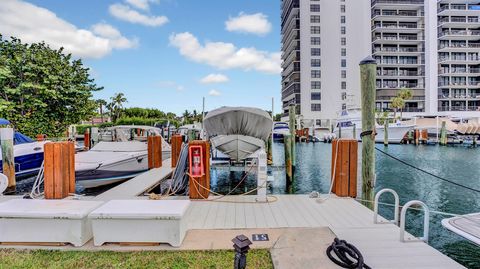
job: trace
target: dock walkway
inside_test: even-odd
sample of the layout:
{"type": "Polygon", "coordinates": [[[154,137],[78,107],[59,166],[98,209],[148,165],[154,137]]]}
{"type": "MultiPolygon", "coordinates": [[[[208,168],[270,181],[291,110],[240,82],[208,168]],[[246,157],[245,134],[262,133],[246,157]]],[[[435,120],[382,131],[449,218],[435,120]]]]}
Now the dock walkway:
{"type": "MultiPolygon", "coordinates": [[[[189,229],[237,229],[321,227],[329,227],[336,236],[353,244],[361,251],[368,265],[375,268],[465,268],[427,244],[422,242],[410,242],[402,243],[399,239],[399,228],[393,224],[373,224],[373,212],[353,199],[349,198],[339,198],[333,196],[325,200],[310,198],[306,195],[276,195],[277,201],[269,203],[254,203],[254,196],[230,196],[218,201],[192,201],[191,205],[187,214],[189,229]]],[[[324,248],[312,250],[312,255],[319,251],[324,252],[324,248]]],[[[414,238],[408,234],[407,238],[414,238]]]]}
{"type": "Polygon", "coordinates": [[[174,168],[171,167],[171,159],[169,159],[162,161],[162,167],[158,168],[152,169],[129,180],[99,195],[94,198],[94,200],[107,201],[119,199],[123,200],[128,199],[138,199],[138,196],[142,194],[146,190],[150,188],[168,176],[173,172],[174,168]]]}

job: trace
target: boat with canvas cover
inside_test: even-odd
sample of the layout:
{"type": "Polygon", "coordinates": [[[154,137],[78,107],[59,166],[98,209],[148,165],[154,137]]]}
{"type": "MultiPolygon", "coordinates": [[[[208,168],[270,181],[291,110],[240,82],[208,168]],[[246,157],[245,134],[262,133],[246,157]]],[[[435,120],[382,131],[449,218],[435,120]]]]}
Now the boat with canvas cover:
{"type": "MultiPolygon", "coordinates": [[[[13,143],[14,141],[14,155],[15,171],[17,179],[21,179],[37,174],[42,164],[44,156],[43,153],[43,145],[48,141],[36,141],[25,135],[19,132],[14,132],[13,143]]],[[[2,158],[2,151],[0,146],[0,173],[4,172],[3,171],[2,158]]],[[[4,119],[0,119],[0,125],[10,125],[9,121],[4,119]]]]}
{"type": "MultiPolygon", "coordinates": [[[[77,153],[75,157],[75,163],[76,183],[80,186],[86,188],[92,188],[119,182],[133,177],[148,170],[148,146],[146,142],[148,136],[153,135],[161,136],[161,129],[148,126],[116,126],[108,129],[108,131],[104,132],[101,141],[99,142],[88,151],[77,153]]],[[[162,159],[164,160],[170,157],[171,153],[170,145],[162,139],[162,159]]]]}
{"type": "Polygon", "coordinates": [[[208,113],[204,120],[205,130],[213,146],[220,151],[226,154],[234,161],[242,161],[260,149],[264,148],[267,141],[272,131],[273,120],[267,112],[261,109],[248,107],[221,107],[208,113]]]}

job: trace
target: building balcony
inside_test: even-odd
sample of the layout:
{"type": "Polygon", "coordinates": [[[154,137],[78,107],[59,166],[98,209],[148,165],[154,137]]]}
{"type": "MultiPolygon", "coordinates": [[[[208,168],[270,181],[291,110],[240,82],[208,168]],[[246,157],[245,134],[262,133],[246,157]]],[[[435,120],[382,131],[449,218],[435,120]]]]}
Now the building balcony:
{"type": "Polygon", "coordinates": [[[446,76],[455,75],[462,75],[466,76],[473,75],[480,75],[480,68],[471,68],[455,69],[451,69],[445,68],[447,69],[439,69],[439,74],[442,75],[448,75],[446,76]]]}
{"type": "Polygon", "coordinates": [[[450,4],[448,5],[443,5],[438,8],[438,15],[443,16],[455,16],[470,15],[479,14],[480,12],[480,5],[474,4],[470,5],[460,4],[450,4]]]}
{"type": "Polygon", "coordinates": [[[377,82],[376,87],[378,89],[401,89],[405,88],[414,89],[424,89],[423,85],[419,84],[410,83],[404,84],[391,83],[387,83],[379,84],[377,82]]]}
{"type": "Polygon", "coordinates": [[[371,2],[371,6],[374,7],[380,7],[399,8],[408,8],[423,6],[424,4],[424,0],[372,0],[371,2]]]}
{"type": "Polygon", "coordinates": [[[461,44],[444,44],[446,45],[440,44],[439,47],[439,51],[442,52],[452,51],[453,52],[470,51],[473,49],[480,49],[480,43],[471,43],[469,44],[463,43],[461,44]]]}
{"type": "Polygon", "coordinates": [[[375,44],[418,44],[423,42],[424,41],[422,38],[418,37],[395,36],[387,36],[379,37],[381,36],[376,36],[372,38],[372,43],[375,44]]]}
{"type": "Polygon", "coordinates": [[[373,54],[376,55],[418,55],[424,53],[424,49],[412,48],[396,48],[385,47],[381,48],[374,48],[374,50],[373,54]]]}
{"type": "Polygon", "coordinates": [[[446,17],[438,20],[438,25],[442,27],[455,28],[472,27],[476,27],[480,26],[480,20],[476,17],[469,17],[471,18],[465,17],[446,17]]]}
{"type": "Polygon", "coordinates": [[[397,77],[401,78],[410,77],[423,77],[425,73],[421,72],[395,72],[377,71],[377,77],[397,77]]]}
{"type": "Polygon", "coordinates": [[[439,33],[438,32],[438,37],[440,40],[444,40],[448,39],[453,40],[480,40],[480,30],[445,30],[439,33]]]}
{"type": "Polygon", "coordinates": [[[476,94],[465,94],[467,95],[461,94],[452,94],[448,95],[444,94],[442,95],[438,95],[438,99],[447,100],[467,100],[465,99],[472,100],[480,100],[480,95],[476,94]]]}
{"type": "Polygon", "coordinates": [[[478,106],[439,106],[438,109],[438,111],[442,112],[449,111],[480,111],[480,107],[478,106]]]}
{"type": "Polygon", "coordinates": [[[378,24],[372,25],[372,31],[379,32],[388,32],[407,33],[418,33],[423,31],[425,25],[416,23],[412,24],[388,24],[382,23],[384,24],[378,24]]]}
{"type": "Polygon", "coordinates": [[[458,64],[467,63],[472,63],[479,64],[480,58],[480,57],[441,57],[437,60],[440,64],[453,63],[460,63],[458,64]]]}

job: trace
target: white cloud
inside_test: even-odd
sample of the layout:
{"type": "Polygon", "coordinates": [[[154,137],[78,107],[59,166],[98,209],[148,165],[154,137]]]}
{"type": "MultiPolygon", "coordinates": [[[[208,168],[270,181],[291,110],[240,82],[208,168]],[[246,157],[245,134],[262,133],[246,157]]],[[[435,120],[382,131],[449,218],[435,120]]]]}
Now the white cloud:
{"type": "Polygon", "coordinates": [[[156,0],[125,0],[125,2],[138,9],[148,11],[150,7],[149,4],[152,3],[157,3],[160,1],[156,0]]]}
{"type": "Polygon", "coordinates": [[[221,42],[206,42],[205,45],[201,45],[196,37],[187,31],[183,33],[175,34],[170,35],[170,44],[179,49],[180,54],[196,62],[203,63],[222,69],[226,69],[239,68],[245,70],[254,70],[266,73],[275,74],[279,74],[281,71],[281,53],[278,52],[272,53],[256,50],[255,48],[236,48],[234,44],[221,42]]]}
{"type": "Polygon", "coordinates": [[[230,79],[226,76],[222,74],[210,74],[200,80],[200,82],[204,84],[221,83],[228,82],[229,80],[230,79]]]}
{"type": "Polygon", "coordinates": [[[96,34],[109,40],[113,48],[122,49],[132,48],[137,47],[139,42],[136,38],[131,40],[121,35],[120,31],[108,24],[104,23],[99,23],[92,26],[92,31],[96,34]]]}
{"type": "Polygon", "coordinates": [[[182,91],[185,89],[184,86],[180,85],[177,83],[173,81],[161,81],[156,84],[156,85],[158,88],[165,89],[172,89],[178,91],[182,91]]]}
{"type": "Polygon", "coordinates": [[[119,19],[132,23],[141,24],[146,26],[150,26],[154,27],[163,25],[169,21],[167,17],[163,16],[150,16],[140,13],[129,6],[117,3],[109,6],[109,11],[111,15],[119,19]]]}
{"type": "Polygon", "coordinates": [[[217,90],[213,89],[211,90],[210,90],[208,94],[211,96],[220,96],[221,94],[221,92],[217,90]]]}
{"type": "Polygon", "coordinates": [[[231,32],[235,32],[250,33],[258,35],[264,35],[270,32],[272,27],[271,23],[268,21],[268,17],[262,13],[248,14],[244,14],[242,11],[237,17],[229,18],[229,20],[225,22],[226,30],[231,32]]]}
{"type": "Polygon", "coordinates": [[[92,58],[100,58],[106,56],[114,49],[122,49],[129,48],[138,42],[129,40],[121,35],[117,30],[117,35],[115,41],[110,38],[96,34],[91,31],[83,29],[79,29],[74,25],[60,18],[54,13],[47,9],[19,0],[2,0],[0,3],[0,33],[6,36],[13,36],[19,38],[23,41],[28,43],[44,41],[52,47],[56,49],[64,47],[65,51],[71,53],[77,57],[92,58]]]}

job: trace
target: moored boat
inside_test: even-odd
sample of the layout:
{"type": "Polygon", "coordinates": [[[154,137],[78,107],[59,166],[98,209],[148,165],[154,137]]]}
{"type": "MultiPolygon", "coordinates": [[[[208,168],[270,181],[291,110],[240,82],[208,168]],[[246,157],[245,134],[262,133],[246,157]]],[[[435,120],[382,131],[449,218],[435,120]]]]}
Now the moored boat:
{"type": "Polygon", "coordinates": [[[276,122],[274,123],[273,132],[273,140],[275,141],[282,142],[284,138],[284,134],[285,135],[290,133],[288,123],[282,122],[276,122]]]}

